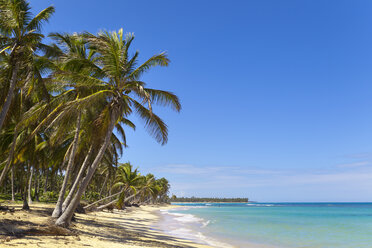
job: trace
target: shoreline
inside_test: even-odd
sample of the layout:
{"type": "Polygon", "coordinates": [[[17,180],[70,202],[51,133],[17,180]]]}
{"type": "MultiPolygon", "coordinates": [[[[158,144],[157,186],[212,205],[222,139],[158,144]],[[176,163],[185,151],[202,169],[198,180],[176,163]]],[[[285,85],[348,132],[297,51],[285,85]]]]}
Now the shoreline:
{"type": "Polygon", "coordinates": [[[17,208],[14,213],[2,212],[0,216],[0,246],[23,247],[42,247],[46,248],[75,247],[84,248],[88,247],[133,248],[147,247],[170,248],[210,248],[211,246],[201,244],[167,234],[161,230],[154,228],[155,224],[160,220],[160,210],[177,208],[177,206],[171,205],[151,206],[131,207],[124,210],[115,210],[112,212],[105,211],[97,212],[92,212],[85,214],[76,214],[76,222],[73,223],[68,233],[58,233],[62,230],[52,230],[53,226],[49,224],[51,221],[50,214],[55,204],[41,204],[37,203],[30,206],[32,211],[21,211],[19,205],[8,204],[17,208]],[[15,235],[8,235],[12,233],[15,235]]]}
{"type": "Polygon", "coordinates": [[[272,248],[276,247],[268,244],[252,242],[248,240],[236,240],[232,237],[224,236],[219,235],[208,229],[209,223],[214,223],[214,219],[209,219],[189,212],[187,211],[193,208],[207,208],[210,206],[199,206],[177,205],[171,205],[177,207],[173,208],[170,208],[171,211],[165,210],[160,210],[166,220],[163,221],[167,228],[164,229],[173,228],[173,232],[169,232],[173,236],[186,238],[191,241],[199,243],[206,244],[212,247],[219,248],[235,248],[239,247],[254,248],[272,248]],[[176,211],[179,209],[181,211],[176,211]]]}
{"type": "Polygon", "coordinates": [[[160,228],[162,232],[168,235],[178,238],[186,240],[210,247],[221,248],[236,248],[236,247],[222,239],[211,236],[205,233],[202,229],[208,225],[209,221],[198,217],[192,214],[184,213],[177,212],[177,210],[185,210],[185,206],[175,205],[171,205],[175,207],[161,209],[155,212],[159,215],[159,219],[155,225],[156,228],[160,228]]]}
{"type": "Polygon", "coordinates": [[[258,203],[256,202],[171,202],[171,206],[173,204],[185,204],[183,203],[188,204],[201,204],[216,203],[220,204],[223,203],[230,203],[228,204],[235,203],[258,203]]]}

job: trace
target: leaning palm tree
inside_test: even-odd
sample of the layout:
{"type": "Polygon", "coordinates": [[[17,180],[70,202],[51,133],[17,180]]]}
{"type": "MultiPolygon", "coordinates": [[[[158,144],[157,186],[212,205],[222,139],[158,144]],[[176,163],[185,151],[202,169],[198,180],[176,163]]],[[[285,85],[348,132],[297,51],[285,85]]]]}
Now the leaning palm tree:
{"type": "Polygon", "coordinates": [[[33,56],[40,49],[46,48],[41,42],[42,38],[44,37],[40,32],[43,23],[47,21],[54,12],[54,7],[49,7],[43,10],[33,17],[32,16],[29,5],[25,0],[0,0],[0,54],[5,52],[9,54],[8,76],[6,81],[7,87],[7,94],[4,102],[0,102],[2,106],[0,114],[0,130],[1,130],[10,106],[13,98],[15,89],[21,75],[21,74],[26,75],[32,70],[33,56]]]}
{"type": "Polygon", "coordinates": [[[162,203],[166,202],[166,197],[168,196],[169,188],[170,190],[170,185],[167,179],[165,178],[161,178],[157,180],[157,185],[159,186],[158,197],[158,201],[162,203]]]}
{"type": "MultiPolygon", "coordinates": [[[[53,75],[54,80],[64,84],[66,88],[70,88],[69,90],[71,99],[65,99],[67,100],[66,104],[61,105],[61,109],[53,120],[52,123],[56,125],[65,120],[76,118],[76,124],[74,132],[74,138],[71,144],[71,149],[68,150],[69,154],[66,154],[67,162],[64,178],[57,202],[56,206],[51,217],[58,218],[62,213],[64,197],[67,187],[67,183],[73,168],[75,157],[77,151],[81,129],[82,117],[84,109],[76,109],[67,103],[87,94],[85,87],[81,87],[73,78],[74,73],[79,73],[87,75],[90,75],[91,71],[90,68],[95,65],[92,62],[92,57],[87,52],[86,43],[80,36],[76,35],[54,33],[50,35],[60,46],[57,50],[57,55],[55,71],[53,75]],[[64,77],[60,77],[61,73],[64,77]]],[[[60,125],[60,130],[65,130],[70,125],[60,125]]]]}
{"type": "MultiPolygon", "coordinates": [[[[105,204],[98,207],[97,210],[100,210],[105,208],[116,203],[118,208],[121,209],[125,204],[128,201],[144,191],[146,186],[143,185],[144,181],[143,178],[138,171],[138,169],[133,170],[133,166],[128,162],[119,166],[117,171],[115,183],[113,186],[113,189],[119,188],[119,192],[114,194],[113,196],[118,196],[117,198],[105,204]]],[[[98,201],[94,203],[87,206],[86,209],[99,202],[98,201]]]]}
{"type": "Polygon", "coordinates": [[[141,180],[141,187],[140,191],[141,191],[139,198],[140,202],[144,203],[146,198],[149,199],[150,199],[157,189],[156,180],[153,174],[147,174],[147,175],[142,177],[141,180]]]}
{"type": "Polygon", "coordinates": [[[141,76],[152,67],[157,66],[167,66],[169,62],[167,55],[163,53],[154,56],[138,67],[135,66],[138,62],[138,52],[135,52],[133,56],[129,56],[129,49],[134,37],[131,33],[125,36],[121,28],[118,32],[101,32],[96,36],[87,32],[84,35],[89,44],[91,50],[96,53],[96,58],[95,62],[97,65],[96,72],[88,76],[79,74],[76,74],[76,81],[87,84],[90,83],[95,85],[100,84],[102,89],[96,93],[81,99],[75,101],[80,108],[91,105],[98,101],[104,101],[107,103],[100,109],[100,113],[94,123],[97,136],[100,140],[99,144],[101,144],[93,161],[89,166],[85,177],[71,202],[62,215],[57,219],[56,224],[60,226],[68,226],[82,195],[90,181],[101,160],[110,141],[115,125],[122,123],[132,112],[136,112],[145,122],[146,127],[159,143],[164,144],[167,142],[168,133],[166,124],[152,111],[152,104],[160,104],[169,106],[178,111],[182,108],[177,96],[170,92],[148,88],[144,82],[140,81],[141,76]]]}
{"type": "Polygon", "coordinates": [[[140,174],[137,169],[133,170],[133,166],[129,163],[126,163],[119,166],[116,178],[116,182],[113,186],[113,188],[121,188],[120,192],[121,192],[118,198],[117,203],[118,207],[121,208],[125,203],[125,199],[129,193],[136,194],[137,192],[137,187],[139,187],[141,182],[141,178],[140,174]]]}

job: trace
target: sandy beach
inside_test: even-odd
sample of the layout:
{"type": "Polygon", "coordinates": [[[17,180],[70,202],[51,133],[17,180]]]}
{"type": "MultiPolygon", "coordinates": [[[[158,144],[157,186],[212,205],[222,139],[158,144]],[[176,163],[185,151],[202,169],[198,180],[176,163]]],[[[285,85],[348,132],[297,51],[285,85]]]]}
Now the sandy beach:
{"type": "Polygon", "coordinates": [[[175,206],[166,205],[162,206],[150,206],[132,207],[121,211],[115,210],[112,212],[105,211],[82,214],[76,214],[76,220],[71,226],[69,230],[54,227],[51,223],[50,214],[55,206],[52,204],[33,204],[30,211],[22,211],[20,205],[15,205],[15,212],[1,212],[0,219],[0,247],[43,247],[47,248],[60,247],[108,247],[112,248],[121,247],[135,248],[144,247],[155,247],[204,248],[211,247],[204,245],[198,244],[170,236],[152,227],[159,219],[158,210],[165,209],[174,208],[175,206]]]}

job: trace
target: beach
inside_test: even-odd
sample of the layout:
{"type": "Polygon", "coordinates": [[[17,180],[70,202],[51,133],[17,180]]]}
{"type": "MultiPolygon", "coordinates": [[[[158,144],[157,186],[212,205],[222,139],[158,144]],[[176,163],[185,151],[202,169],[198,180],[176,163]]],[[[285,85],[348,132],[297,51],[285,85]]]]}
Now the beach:
{"type": "Polygon", "coordinates": [[[85,214],[76,214],[76,220],[68,230],[55,227],[51,224],[50,214],[53,210],[54,204],[32,204],[30,211],[20,211],[21,205],[15,205],[15,212],[1,212],[0,217],[0,247],[43,247],[47,248],[60,247],[108,247],[113,248],[120,247],[137,248],[142,247],[177,248],[206,248],[210,246],[195,243],[169,235],[153,227],[160,217],[159,210],[171,209],[177,207],[171,205],[131,207],[124,210],[93,212],[85,214]]]}

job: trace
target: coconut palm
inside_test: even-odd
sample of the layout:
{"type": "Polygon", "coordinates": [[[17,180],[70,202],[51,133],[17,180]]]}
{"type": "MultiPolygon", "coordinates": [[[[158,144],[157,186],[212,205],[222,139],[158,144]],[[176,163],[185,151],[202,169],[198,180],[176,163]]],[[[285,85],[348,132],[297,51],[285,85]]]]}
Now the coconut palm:
{"type": "MultiPolygon", "coordinates": [[[[54,75],[55,79],[61,83],[63,82],[68,88],[73,88],[68,90],[70,92],[69,96],[75,98],[67,101],[56,114],[58,113],[52,122],[54,125],[58,125],[62,121],[67,119],[76,118],[76,126],[74,132],[74,138],[71,145],[71,149],[68,150],[69,154],[66,170],[56,206],[51,217],[57,218],[62,214],[64,197],[66,190],[68,180],[72,171],[79,140],[81,125],[82,113],[85,109],[76,109],[73,105],[69,105],[68,103],[79,98],[87,94],[85,87],[79,87],[79,84],[73,80],[73,74],[78,72],[84,74],[89,75],[91,71],[86,69],[92,65],[91,56],[87,53],[86,44],[79,36],[66,34],[54,33],[50,35],[55,41],[57,41],[61,49],[55,54],[58,54],[56,61],[57,65],[54,75]],[[63,78],[59,76],[63,74],[63,78]]],[[[59,125],[60,130],[65,130],[68,125],[59,125]]]]}
{"type": "Polygon", "coordinates": [[[136,189],[142,188],[142,184],[143,182],[142,177],[138,171],[138,169],[133,170],[133,166],[128,162],[119,166],[117,171],[115,183],[112,189],[119,188],[119,192],[113,195],[119,196],[114,200],[99,207],[96,209],[102,209],[115,203],[117,203],[117,208],[121,209],[127,201],[134,197],[139,193],[136,189]]]}
{"type": "Polygon", "coordinates": [[[40,32],[43,23],[47,21],[54,12],[54,7],[49,7],[43,10],[33,17],[32,16],[29,5],[25,0],[0,0],[0,53],[8,53],[9,57],[7,69],[5,72],[7,75],[7,94],[5,99],[2,103],[1,101],[2,107],[0,114],[0,130],[1,130],[13,98],[16,86],[22,76],[21,74],[26,75],[32,70],[33,56],[39,50],[45,48],[41,42],[42,38],[44,37],[40,32]]]}
{"type": "Polygon", "coordinates": [[[145,202],[145,199],[148,198],[152,198],[153,195],[157,188],[156,180],[153,174],[147,174],[147,175],[142,177],[141,180],[141,187],[140,192],[141,190],[140,199],[139,199],[141,202],[145,202]]]}
{"type": "Polygon", "coordinates": [[[136,112],[140,118],[145,121],[145,125],[150,133],[159,143],[164,144],[167,142],[167,137],[168,133],[166,124],[152,111],[152,104],[156,103],[171,107],[178,111],[182,109],[177,96],[169,92],[147,88],[145,83],[139,80],[142,75],[152,67],[157,66],[167,66],[169,62],[167,55],[163,53],[154,56],[138,67],[136,67],[138,55],[136,51],[133,56],[129,56],[129,49],[134,37],[131,33],[124,37],[123,30],[121,29],[117,32],[101,32],[96,36],[89,33],[85,33],[85,37],[92,51],[96,53],[95,62],[97,65],[95,76],[89,76],[77,74],[75,80],[87,84],[102,85],[102,89],[96,93],[84,98],[76,100],[81,107],[85,105],[88,106],[95,102],[103,99],[106,102],[95,122],[96,133],[100,140],[101,145],[93,161],[89,167],[86,176],[82,182],[81,185],[74,198],[61,216],[56,222],[57,225],[64,226],[68,226],[72,217],[74,211],[82,195],[90,181],[106,150],[109,144],[115,125],[122,123],[132,112],[136,112]]]}
{"type": "Polygon", "coordinates": [[[137,189],[140,185],[141,181],[141,177],[139,171],[138,173],[138,169],[133,170],[133,166],[128,162],[119,166],[118,169],[116,177],[116,182],[113,186],[113,188],[120,188],[121,193],[118,198],[117,204],[119,208],[123,208],[122,207],[125,203],[125,198],[127,197],[128,193],[135,194],[137,193],[137,189]]]}

